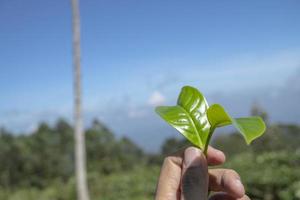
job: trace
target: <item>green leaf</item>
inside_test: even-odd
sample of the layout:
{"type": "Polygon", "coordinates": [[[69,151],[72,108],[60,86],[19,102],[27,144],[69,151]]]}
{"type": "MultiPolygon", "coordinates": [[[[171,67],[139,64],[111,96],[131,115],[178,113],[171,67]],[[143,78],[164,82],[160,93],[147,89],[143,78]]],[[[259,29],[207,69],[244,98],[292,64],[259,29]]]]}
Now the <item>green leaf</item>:
{"type": "Polygon", "coordinates": [[[210,106],[207,111],[207,115],[210,123],[212,127],[218,127],[225,126],[231,124],[233,124],[237,129],[244,137],[247,144],[249,144],[255,139],[263,134],[265,130],[265,125],[263,121],[260,117],[235,118],[230,117],[226,112],[222,106],[218,104],[213,104],[215,105],[210,106]]]}
{"type": "Polygon", "coordinates": [[[193,121],[197,130],[197,134],[199,134],[202,143],[205,144],[207,140],[209,134],[210,128],[210,124],[207,117],[206,112],[208,108],[208,105],[206,100],[204,96],[195,88],[188,86],[184,86],[186,87],[183,87],[177,101],[177,105],[181,106],[185,111],[189,114],[193,121]]]}
{"type": "Polygon", "coordinates": [[[265,130],[265,125],[263,121],[260,117],[236,118],[236,119],[229,116],[221,105],[215,104],[209,107],[205,98],[197,89],[189,86],[182,87],[182,89],[177,101],[177,106],[162,106],[156,108],[156,112],[166,121],[175,128],[182,134],[191,142],[195,145],[204,150],[205,154],[206,153],[209,141],[215,129],[215,128],[233,124],[237,129],[244,137],[247,143],[249,144],[256,138],[263,134],[265,130]]]}
{"type": "Polygon", "coordinates": [[[183,135],[192,143],[197,146],[201,148],[203,148],[203,144],[198,134],[198,132],[194,122],[192,118],[188,112],[186,112],[186,110],[179,106],[160,106],[155,109],[155,110],[163,119],[176,129],[183,135]]]}
{"type": "Polygon", "coordinates": [[[254,116],[256,117],[238,118],[232,119],[233,124],[239,131],[244,137],[247,143],[248,144],[249,144],[255,139],[262,135],[265,131],[266,127],[264,122],[261,117],[260,117],[254,116]]]}
{"type": "Polygon", "coordinates": [[[232,124],[232,120],[230,116],[229,116],[221,105],[217,104],[214,104],[210,106],[207,111],[207,116],[210,123],[212,127],[220,127],[232,124]]]}

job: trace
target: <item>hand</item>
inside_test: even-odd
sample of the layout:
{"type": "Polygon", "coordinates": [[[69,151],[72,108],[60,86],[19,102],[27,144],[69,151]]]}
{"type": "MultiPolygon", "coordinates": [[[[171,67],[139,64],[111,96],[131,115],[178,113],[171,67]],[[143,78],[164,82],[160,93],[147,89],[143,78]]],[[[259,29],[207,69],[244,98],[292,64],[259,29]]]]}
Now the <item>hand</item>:
{"type": "Polygon", "coordinates": [[[155,200],[208,200],[208,190],[218,192],[212,196],[209,200],[251,200],[245,194],[244,187],[240,180],[239,176],[235,171],[228,169],[208,169],[208,165],[212,166],[221,164],[225,162],[225,155],[220,151],[211,147],[208,148],[207,159],[204,155],[198,148],[192,147],[188,147],[187,149],[174,155],[166,157],[162,167],[157,187],[155,200]]]}

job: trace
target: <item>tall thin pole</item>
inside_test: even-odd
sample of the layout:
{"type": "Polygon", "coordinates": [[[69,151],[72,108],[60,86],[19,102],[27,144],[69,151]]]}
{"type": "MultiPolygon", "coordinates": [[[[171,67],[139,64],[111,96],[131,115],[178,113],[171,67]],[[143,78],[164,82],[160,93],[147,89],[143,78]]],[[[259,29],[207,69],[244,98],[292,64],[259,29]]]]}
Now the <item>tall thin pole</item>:
{"type": "Polygon", "coordinates": [[[78,200],[89,200],[89,197],[86,176],[86,156],[85,137],[83,129],[83,123],[81,111],[81,67],[80,60],[81,62],[80,41],[80,23],[79,4],[78,0],[71,0],[72,5],[73,33],[73,49],[74,81],[74,127],[75,131],[74,135],[75,143],[75,167],[76,175],[77,197],[78,200]]]}

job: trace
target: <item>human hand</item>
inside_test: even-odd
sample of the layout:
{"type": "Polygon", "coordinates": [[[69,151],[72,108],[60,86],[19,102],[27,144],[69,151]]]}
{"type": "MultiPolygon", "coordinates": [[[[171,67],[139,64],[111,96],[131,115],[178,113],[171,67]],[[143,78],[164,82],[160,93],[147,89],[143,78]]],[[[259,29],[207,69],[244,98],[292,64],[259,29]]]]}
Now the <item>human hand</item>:
{"type": "Polygon", "coordinates": [[[251,200],[245,194],[244,186],[241,182],[238,174],[234,170],[228,169],[208,169],[208,165],[212,166],[221,164],[225,162],[225,155],[220,151],[211,147],[208,148],[207,159],[200,149],[193,147],[190,147],[176,154],[166,157],[163,164],[158,182],[155,200],[208,200],[208,191],[218,192],[209,198],[209,200],[251,200]]]}

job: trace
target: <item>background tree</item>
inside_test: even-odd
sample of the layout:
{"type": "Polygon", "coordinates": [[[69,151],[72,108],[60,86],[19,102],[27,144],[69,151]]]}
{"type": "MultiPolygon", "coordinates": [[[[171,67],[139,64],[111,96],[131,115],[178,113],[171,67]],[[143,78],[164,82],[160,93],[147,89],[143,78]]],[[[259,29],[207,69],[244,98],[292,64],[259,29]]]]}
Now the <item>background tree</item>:
{"type": "Polygon", "coordinates": [[[74,125],[75,133],[75,166],[77,185],[77,198],[80,200],[89,200],[88,190],[86,178],[86,161],[85,138],[83,130],[81,110],[81,80],[80,49],[80,24],[79,5],[78,0],[71,0],[72,4],[73,22],[73,47],[74,81],[74,117],[75,127],[74,125]]]}
{"type": "MultiPolygon", "coordinates": [[[[74,151],[73,128],[66,120],[60,119],[53,124],[40,123],[36,130],[26,134],[19,135],[0,127],[0,184],[0,200],[29,200],[33,199],[46,200],[76,200],[76,179],[74,179],[74,151]]],[[[188,141],[179,137],[167,139],[163,144],[160,152],[144,153],[141,148],[128,138],[115,135],[105,124],[98,120],[94,121],[86,130],[86,142],[87,158],[90,188],[89,197],[95,200],[101,198],[107,200],[138,200],[143,199],[148,200],[153,199],[155,188],[161,165],[165,156],[189,145],[188,141]]],[[[254,200],[300,200],[300,148],[299,144],[300,138],[300,126],[293,124],[269,124],[266,134],[261,138],[255,141],[249,146],[244,146],[242,137],[235,132],[216,135],[214,145],[225,152],[227,159],[225,167],[234,169],[239,172],[246,187],[247,194],[254,200]]]]}

